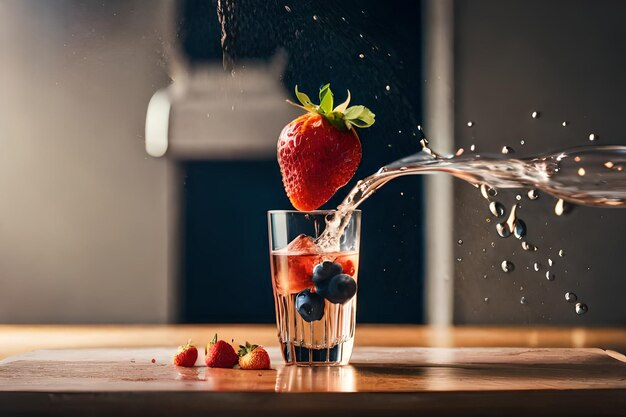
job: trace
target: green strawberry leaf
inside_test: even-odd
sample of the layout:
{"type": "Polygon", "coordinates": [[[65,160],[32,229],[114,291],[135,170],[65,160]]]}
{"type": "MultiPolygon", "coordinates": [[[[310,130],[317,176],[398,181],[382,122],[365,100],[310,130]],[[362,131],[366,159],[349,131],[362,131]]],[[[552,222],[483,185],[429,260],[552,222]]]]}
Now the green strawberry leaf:
{"type": "Polygon", "coordinates": [[[343,113],[347,119],[357,119],[366,108],[365,107],[361,105],[356,105],[358,106],[352,106],[346,109],[347,110],[343,113]]]}
{"type": "Polygon", "coordinates": [[[351,97],[350,90],[347,90],[347,99],[342,103],[335,107],[334,112],[346,113],[345,112],[351,99],[351,97]]]}
{"type": "Polygon", "coordinates": [[[302,105],[303,108],[310,111],[314,110],[316,107],[312,102],[308,95],[299,91],[297,84],[295,87],[295,92],[296,96],[302,105]]]}
{"type": "Polygon", "coordinates": [[[330,89],[330,84],[325,84],[327,85],[322,86],[319,93],[320,103],[318,110],[321,114],[327,114],[333,111],[334,100],[332,91],[330,89]]]}
{"type": "Polygon", "coordinates": [[[349,107],[344,113],[346,121],[353,125],[360,128],[365,128],[369,127],[374,124],[375,120],[375,114],[365,107],[360,105],[349,107]]]}
{"type": "Polygon", "coordinates": [[[239,356],[244,356],[249,353],[255,350],[258,346],[259,345],[253,344],[248,343],[250,342],[246,342],[245,346],[243,345],[239,345],[238,357],[239,356]]]}

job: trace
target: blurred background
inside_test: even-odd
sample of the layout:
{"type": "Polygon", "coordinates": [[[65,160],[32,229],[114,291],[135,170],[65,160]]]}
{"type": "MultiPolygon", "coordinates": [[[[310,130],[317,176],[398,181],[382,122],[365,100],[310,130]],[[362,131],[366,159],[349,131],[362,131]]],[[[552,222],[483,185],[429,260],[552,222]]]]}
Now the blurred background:
{"type": "MultiPolygon", "coordinates": [[[[314,96],[319,85],[330,82],[340,101],[349,87],[354,101],[376,112],[376,125],[361,132],[364,159],[353,181],[324,207],[335,207],[353,183],[385,164],[420,150],[418,125],[423,126],[434,149],[445,153],[474,145],[479,152],[496,152],[508,144],[522,157],[589,143],[589,133],[596,133],[600,144],[626,144],[623,128],[626,59],[621,48],[626,35],[626,3],[617,1],[523,0],[422,0],[392,7],[381,1],[127,0],[0,0],[0,287],[0,323],[225,323],[274,321],[267,243],[266,210],[291,208],[282,187],[275,152],[278,133],[298,112],[283,102],[292,97],[294,84],[314,96]],[[222,26],[228,29],[226,59],[221,46],[222,26]]],[[[517,240],[498,238],[484,200],[476,189],[456,180],[435,176],[402,178],[387,185],[361,206],[363,214],[358,320],[362,323],[626,324],[624,260],[626,214],[622,210],[576,207],[566,216],[553,215],[554,199],[544,194],[531,204],[523,192],[500,193],[508,207],[519,193],[530,239],[543,249],[539,254],[523,253],[517,240]],[[571,290],[589,305],[589,313],[578,316],[563,295],[571,290]],[[532,268],[534,262],[546,264],[553,259],[554,282],[532,268]],[[517,264],[514,273],[506,274],[498,268],[505,258],[517,264]]]]}

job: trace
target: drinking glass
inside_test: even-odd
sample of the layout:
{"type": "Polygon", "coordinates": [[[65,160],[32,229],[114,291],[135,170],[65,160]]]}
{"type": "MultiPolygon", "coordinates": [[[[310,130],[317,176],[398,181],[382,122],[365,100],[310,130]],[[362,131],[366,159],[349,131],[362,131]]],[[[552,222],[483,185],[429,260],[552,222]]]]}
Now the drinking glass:
{"type": "MultiPolygon", "coordinates": [[[[334,299],[332,295],[321,296],[324,292],[313,283],[313,269],[326,260],[341,265],[344,282],[352,277],[356,282],[358,274],[361,211],[356,210],[348,214],[350,219],[335,247],[323,249],[314,242],[326,228],[325,216],[336,213],[331,210],[306,212],[283,210],[268,211],[270,256],[272,280],[278,335],[284,359],[287,364],[311,366],[320,365],[347,365],[352,353],[354,337],[357,299],[356,294],[346,301],[334,299]],[[317,299],[317,314],[314,319],[301,312],[303,307],[299,295],[317,299]],[[323,315],[319,318],[320,306],[323,302],[323,315]]],[[[332,287],[332,281],[338,274],[323,283],[331,282],[327,288],[332,287]]]]}

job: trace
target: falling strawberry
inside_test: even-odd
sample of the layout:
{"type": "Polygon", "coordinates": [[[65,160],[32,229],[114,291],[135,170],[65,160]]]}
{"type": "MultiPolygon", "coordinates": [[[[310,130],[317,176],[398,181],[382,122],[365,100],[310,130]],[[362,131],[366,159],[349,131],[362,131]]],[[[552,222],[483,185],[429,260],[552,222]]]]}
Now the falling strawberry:
{"type": "Polygon", "coordinates": [[[190,339],[186,344],[179,347],[177,352],[174,356],[173,361],[174,365],[178,366],[187,367],[193,367],[196,361],[198,356],[198,352],[196,347],[192,344],[190,339]]]}
{"type": "Polygon", "coordinates": [[[206,347],[205,354],[205,362],[208,367],[217,368],[231,368],[237,364],[239,358],[232,345],[222,340],[217,340],[217,335],[216,333],[213,339],[206,347]]]}
{"type": "Polygon", "coordinates": [[[255,370],[270,369],[270,359],[268,354],[263,347],[256,345],[252,345],[248,342],[246,342],[245,346],[240,345],[239,356],[239,365],[242,370],[255,370]]]}
{"type": "Polygon", "coordinates": [[[284,187],[291,202],[296,209],[303,211],[315,210],[329,200],[339,188],[343,186],[352,178],[360,163],[362,154],[360,140],[354,128],[367,128],[373,124],[376,116],[368,109],[361,105],[348,107],[350,100],[350,91],[345,102],[333,108],[333,94],[328,83],[320,88],[320,105],[313,104],[308,96],[295,88],[296,96],[302,105],[291,103],[309,112],[294,120],[284,127],[279,137],[277,148],[277,156],[281,171],[284,187]]]}

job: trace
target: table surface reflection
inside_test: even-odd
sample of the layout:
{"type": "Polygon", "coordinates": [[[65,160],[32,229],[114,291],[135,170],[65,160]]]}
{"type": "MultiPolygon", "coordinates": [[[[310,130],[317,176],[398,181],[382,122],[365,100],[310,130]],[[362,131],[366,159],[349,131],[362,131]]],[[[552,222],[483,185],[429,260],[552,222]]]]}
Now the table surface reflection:
{"type": "MultiPolygon", "coordinates": [[[[384,414],[389,415],[501,415],[528,413],[536,415],[622,415],[626,409],[626,357],[615,350],[585,347],[591,345],[620,348],[626,342],[623,329],[432,328],[417,326],[361,326],[351,364],[344,367],[309,367],[285,366],[275,342],[275,328],[268,326],[242,326],[0,326],[0,345],[7,355],[7,345],[22,352],[33,346],[51,348],[13,355],[0,362],[0,415],[189,415],[249,415],[261,412],[275,416],[340,415],[357,412],[361,416],[384,414]],[[170,364],[178,341],[192,336],[203,344],[216,330],[238,342],[248,340],[266,345],[272,359],[272,370],[246,371],[237,369],[179,368],[170,364]]],[[[202,364],[202,354],[196,364],[202,364]]]]}

